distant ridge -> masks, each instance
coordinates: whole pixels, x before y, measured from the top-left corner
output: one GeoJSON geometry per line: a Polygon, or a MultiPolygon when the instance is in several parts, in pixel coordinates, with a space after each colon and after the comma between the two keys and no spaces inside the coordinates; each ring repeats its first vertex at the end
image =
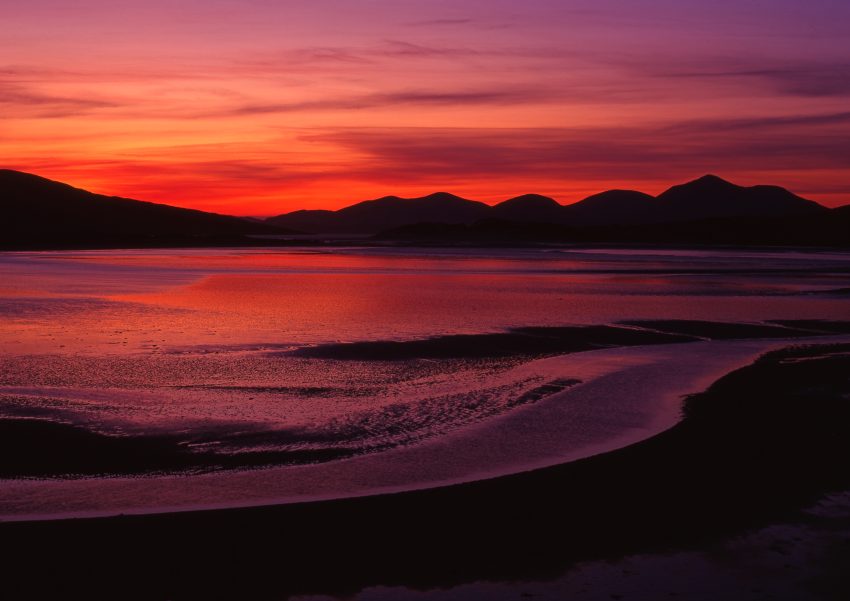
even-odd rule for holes
{"type": "Polygon", "coordinates": [[[593,195],[571,205],[561,205],[551,198],[535,194],[529,194],[510,199],[493,206],[441,192],[424,197],[407,199],[393,196],[358,203],[336,211],[297,211],[269,218],[267,223],[318,233],[350,233],[373,234],[389,229],[420,223],[441,223],[455,225],[470,225],[482,220],[494,219],[527,223],[555,224],[573,227],[629,226],[739,217],[775,218],[818,214],[829,210],[813,201],[805,199],[777,186],[739,186],[713,175],[707,175],[690,182],[673,187],[656,197],[638,191],[626,190],[610,190],[593,195]]]}
{"type": "Polygon", "coordinates": [[[373,236],[374,243],[523,245],[571,243],[789,245],[850,247],[850,205],[831,210],[777,186],[739,186],[711,174],[673,187],[656,197],[632,190],[609,190],[564,207],[549,197],[529,193],[492,206],[444,192],[408,199],[392,196],[361,202],[339,210],[300,210],[264,220],[234,217],[123,198],[95,194],[31,174],[10,170],[0,170],[0,249],[160,247],[179,246],[242,246],[333,243],[353,234],[373,236]],[[305,233],[330,234],[326,239],[297,236],[305,233]]]}
{"type": "Polygon", "coordinates": [[[135,245],[161,242],[185,244],[195,241],[203,243],[211,238],[229,237],[233,239],[250,235],[293,233],[268,223],[129,199],[96,194],[35,175],[12,170],[0,170],[0,210],[2,217],[0,228],[0,244],[5,247],[13,246],[116,245],[126,244],[135,245]]]}
{"type": "Polygon", "coordinates": [[[407,199],[394,196],[389,196],[361,202],[336,211],[298,211],[267,219],[267,223],[283,227],[290,227],[318,233],[375,233],[384,229],[420,222],[438,221],[448,223],[471,223],[489,216],[490,207],[484,203],[465,199],[445,192],[438,192],[427,196],[407,199]]]}

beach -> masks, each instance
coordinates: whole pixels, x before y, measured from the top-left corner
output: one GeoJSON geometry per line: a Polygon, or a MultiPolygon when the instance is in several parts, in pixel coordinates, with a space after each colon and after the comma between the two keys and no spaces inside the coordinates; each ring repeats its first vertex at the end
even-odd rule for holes
{"type": "Polygon", "coordinates": [[[632,554],[700,548],[795,517],[827,494],[847,489],[847,369],[850,364],[850,345],[795,347],[773,353],[717,381],[705,393],[687,399],[685,419],[667,431],[629,447],[571,463],[485,481],[397,494],[260,508],[101,519],[2,524],[3,538],[15,552],[7,562],[6,582],[40,594],[72,587],[96,598],[119,588],[125,598],[148,597],[165,590],[175,598],[264,597],[305,593],[352,594],[368,586],[403,586],[419,589],[445,588],[476,582],[548,581],[576,562],[623,557],[632,554]],[[85,553],[74,552],[82,537],[87,540],[85,553]],[[92,569],[101,574],[96,582],[86,578],[92,569]],[[47,568],[52,576],[48,581],[37,577],[47,568]]]}

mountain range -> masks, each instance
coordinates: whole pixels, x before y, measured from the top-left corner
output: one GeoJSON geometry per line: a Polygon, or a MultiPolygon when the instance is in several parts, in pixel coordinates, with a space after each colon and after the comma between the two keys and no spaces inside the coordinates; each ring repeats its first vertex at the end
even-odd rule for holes
{"type": "Polygon", "coordinates": [[[633,190],[612,190],[593,195],[574,204],[562,205],[545,196],[530,194],[510,199],[493,206],[441,192],[418,198],[402,198],[390,196],[358,203],[336,211],[300,210],[267,219],[267,223],[309,232],[337,234],[342,233],[374,234],[393,228],[420,223],[471,224],[484,220],[502,220],[526,223],[555,224],[574,227],[645,225],[724,218],[770,218],[821,214],[830,209],[776,186],[739,186],[712,175],[707,175],[696,180],[673,187],[656,197],[633,190]]]}
{"type": "Polygon", "coordinates": [[[370,235],[378,243],[477,244],[506,244],[620,242],[688,244],[781,244],[850,246],[850,205],[831,209],[775,186],[740,187],[711,174],[672,188],[655,197],[635,190],[609,190],[567,206],[545,196],[528,193],[493,206],[441,192],[418,198],[385,197],[358,203],[338,210],[300,210],[262,220],[235,217],[92,193],[31,174],[0,169],[0,248],[45,248],[151,246],[206,246],[304,243],[303,233],[323,234],[329,243],[353,234],[370,235]]]}

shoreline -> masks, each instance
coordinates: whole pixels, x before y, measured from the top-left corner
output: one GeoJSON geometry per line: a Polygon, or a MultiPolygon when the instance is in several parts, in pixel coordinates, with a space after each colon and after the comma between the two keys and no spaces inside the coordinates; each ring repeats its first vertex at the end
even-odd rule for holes
{"type": "Polygon", "coordinates": [[[99,251],[168,250],[232,250],[293,249],[300,247],[311,249],[323,249],[340,247],[370,249],[496,250],[501,249],[601,249],[671,250],[762,251],[850,252],[848,244],[825,244],[709,243],[685,242],[573,241],[555,242],[551,241],[529,242],[446,242],[377,240],[369,236],[325,236],[317,235],[276,239],[262,238],[250,239],[227,239],[202,243],[195,240],[161,241],[130,241],[102,243],[84,242],[61,244],[10,244],[0,245],[0,253],[99,251]]]}

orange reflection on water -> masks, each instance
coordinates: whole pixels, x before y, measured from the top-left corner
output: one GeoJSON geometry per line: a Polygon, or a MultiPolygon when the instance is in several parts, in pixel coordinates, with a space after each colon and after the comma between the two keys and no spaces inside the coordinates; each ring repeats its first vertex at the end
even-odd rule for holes
{"type": "MultiPolygon", "coordinates": [[[[171,319],[180,321],[187,335],[192,331],[202,332],[207,339],[211,328],[230,341],[253,336],[253,341],[318,342],[322,341],[423,336],[445,333],[476,332],[529,319],[538,323],[544,315],[568,320],[568,305],[583,304],[585,298],[558,295],[572,285],[581,285],[577,278],[553,278],[512,274],[400,273],[388,274],[370,273],[294,274],[213,275],[189,286],[149,294],[114,296],[114,300],[187,310],[171,319]]],[[[588,307],[572,307],[582,313],[588,307]]]]}

